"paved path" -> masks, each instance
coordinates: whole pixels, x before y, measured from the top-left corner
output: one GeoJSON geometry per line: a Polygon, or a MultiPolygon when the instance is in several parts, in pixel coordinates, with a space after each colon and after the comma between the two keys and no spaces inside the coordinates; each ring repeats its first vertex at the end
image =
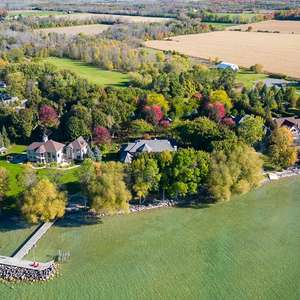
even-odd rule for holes
{"type": "Polygon", "coordinates": [[[46,222],[37,229],[33,234],[21,247],[21,248],[16,251],[12,256],[13,258],[17,259],[21,259],[28,254],[28,253],[36,244],[48,230],[54,223],[55,222],[46,222]]]}

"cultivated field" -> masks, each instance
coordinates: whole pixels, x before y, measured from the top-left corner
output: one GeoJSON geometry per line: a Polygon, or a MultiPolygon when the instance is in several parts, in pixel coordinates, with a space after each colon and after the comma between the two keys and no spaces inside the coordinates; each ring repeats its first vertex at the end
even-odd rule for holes
{"type": "Polygon", "coordinates": [[[174,50],[190,56],[208,59],[215,58],[237,64],[241,66],[248,67],[257,63],[262,65],[266,71],[277,73],[282,73],[293,77],[300,78],[300,35],[247,32],[222,31],[199,34],[173,37],[169,40],[155,41],[149,41],[145,43],[145,46],[160,50],[174,50]]]}
{"type": "Polygon", "coordinates": [[[87,35],[95,35],[99,34],[104,31],[110,27],[110,25],[98,24],[95,24],[91,25],[82,25],[78,26],[60,27],[48,28],[38,29],[34,31],[44,33],[46,34],[51,33],[56,33],[65,34],[69,36],[77,35],[78,34],[83,33],[87,35]]]}
{"type": "Polygon", "coordinates": [[[249,25],[253,28],[252,31],[267,31],[274,32],[274,31],[282,33],[291,34],[300,34],[300,22],[298,21],[288,21],[268,20],[270,21],[265,21],[256,23],[241,25],[228,27],[227,29],[231,30],[234,29],[240,29],[244,31],[248,29],[249,25]]]}
{"type": "Polygon", "coordinates": [[[65,69],[71,71],[75,73],[79,76],[88,80],[89,82],[105,86],[123,86],[128,83],[129,79],[127,75],[119,72],[109,71],[103,70],[94,66],[86,64],[82,62],[70,59],[51,57],[43,61],[53,64],[60,69],[65,69]]]}
{"type": "MultiPolygon", "coordinates": [[[[72,299],[167,299],[197,299],[205,300],[218,299],[227,300],[280,299],[299,300],[300,256],[299,258],[300,240],[299,230],[300,222],[300,178],[292,178],[272,183],[244,196],[237,197],[230,202],[206,208],[180,208],[160,209],[137,214],[104,218],[102,224],[92,225],[84,225],[81,218],[75,214],[73,218],[58,222],[37,245],[28,258],[33,259],[34,253],[37,261],[47,261],[57,254],[59,250],[70,251],[71,261],[62,264],[60,277],[46,283],[24,284],[0,284],[1,300],[28,299],[55,299],[59,300],[72,299]]],[[[9,228],[0,232],[0,245],[10,244],[15,237],[21,240],[28,235],[28,230],[22,229],[15,231],[9,228]]],[[[6,247],[0,254],[9,254],[11,250],[6,247]]]]}

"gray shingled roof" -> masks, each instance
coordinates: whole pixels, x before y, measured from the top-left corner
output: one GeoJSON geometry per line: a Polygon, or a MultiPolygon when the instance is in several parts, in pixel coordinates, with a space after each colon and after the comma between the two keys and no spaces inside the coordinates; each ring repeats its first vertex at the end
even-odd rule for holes
{"type": "Polygon", "coordinates": [[[174,149],[171,144],[168,140],[139,140],[133,143],[129,143],[124,150],[126,152],[132,153],[141,152],[146,152],[144,151],[151,152],[157,152],[170,151],[174,151],[174,149]]]}

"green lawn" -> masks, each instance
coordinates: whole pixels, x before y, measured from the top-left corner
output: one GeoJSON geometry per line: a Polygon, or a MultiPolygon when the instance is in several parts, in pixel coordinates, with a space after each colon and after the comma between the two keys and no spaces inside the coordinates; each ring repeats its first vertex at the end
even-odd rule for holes
{"type": "MultiPolygon", "coordinates": [[[[124,216],[107,217],[99,225],[83,225],[75,215],[73,220],[58,222],[39,243],[35,252],[39,260],[48,260],[57,254],[58,250],[71,251],[71,261],[61,265],[61,276],[47,283],[35,284],[0,284],[1,299],[84,299],[224,299],[265,299],[299,299],[300,287],[299,279],[300,273],[300,259],[299,255],[300,243],[299,227],[300,223],[300,177],[272,183],[249,194],[234,199],[230,202],[206,208],[182,208],[162,209],[124,216]]],[[[3,230],[0,234],[0,241],[10,243],[11,233],[3,230]]],[[[33,258],[31,253],[28,258],[33,258]]]]}
{"type": "Polygon", "coordinates": [[[129,78],[127,74],[119,73],[121,72],[109,71],[103,70],[94,66],[89,65],[82,62],[70,59],[62,58],[51,57],[44,60],[46,62],[53,64],[60,69],[64,69],[69,70],[75,73],[79,76],[86,79],[92,83],[107,86],[125,86],[129,82],[129,78]]]}
{"type": "MultiPolygon", "coordinates": [[[[69,193],[73,194],[77,192],[79,188],[78,175],[78,168],[68,170],[58,169],[59,170],[53,169],[41,169],[36,171],[39,176],[51,177],[55,177],[61,184],[65,186],[69,193]]],[[[18,175],[22,173],[24,169],[24,164],[17,164],[11,163],[7,161],[5,156],[0,156],[0,167],[3,167],[7,169],[9,173],[9,180],[10,188],[8,194],[9,197],[14,197],[18,195],[22,190],[18,181],[18,175]]],[[[26,145],[13,145],[9,148],[8,155],[25,153],[26,149],[26,145]]],[[[14,201],[14,199],[11,200],[14,201]]]]}
{"type": "Polygon", "coordinates": [[[236,78],[236,82],[238,83],[242,83],[246,88],[250,88],[254,86],[256,82],[261,81],[263,81],[269,77],[267,74],[257,74],[250,71],[242,70],[240,70],[237,74],[236,78]]]}

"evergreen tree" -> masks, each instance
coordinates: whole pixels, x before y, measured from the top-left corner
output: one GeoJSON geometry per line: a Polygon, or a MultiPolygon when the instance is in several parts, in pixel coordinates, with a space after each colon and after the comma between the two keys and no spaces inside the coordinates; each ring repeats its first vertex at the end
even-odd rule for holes
{"type": "Polygon", "coordinates": [[[4,147],[8,148],[10,145],[10,140],[7,133],[5,126],[3,126],[2,131],[2,138],[4,147]]]}
{"type": "Polygon", "coordinates": [[[94,149],[94,153],[93,151],[95,161],[100,162],[102,159],[102,154],[99,148],[96,146],[94,149]]]}
{"type": "Polygon", "coordinates": [[[4,147],[4,143],[3,138],[1,132],[0,134],[0,147],[4,147]]]}
{"type": "Polygon", "coordinates": [[[95,161],[96,159],[94,153],[91,149],[89,145],[88,147],[87,152],[87,158],[92,159],[90,160],[95,161]]]}

